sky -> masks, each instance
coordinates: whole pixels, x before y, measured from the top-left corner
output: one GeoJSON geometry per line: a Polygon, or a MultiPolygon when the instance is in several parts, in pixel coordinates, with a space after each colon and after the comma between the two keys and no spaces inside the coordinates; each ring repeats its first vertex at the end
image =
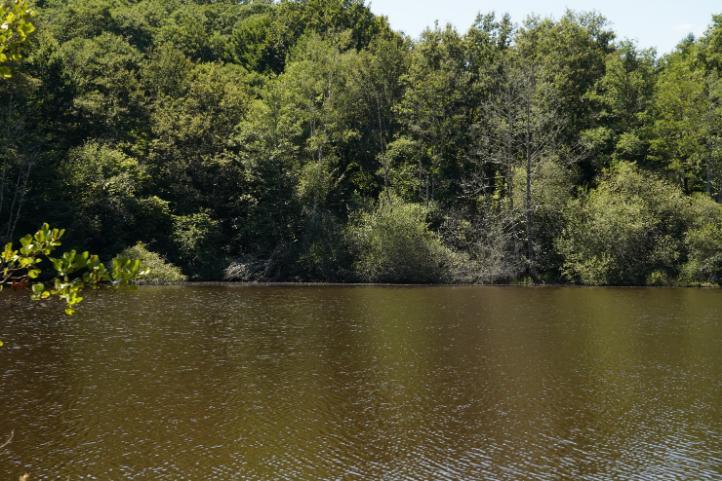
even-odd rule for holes
{"type": "Polygon", "coordinates": [[[568,8],[578,11],[596,11],[604,15],[610,22],[618,37],[635,40],[641,48],[654,47],[661,54],[669,52],[689,33],[700,36],[710,23],[713,14],[722,12],[722,0],[547,0],[543,1],[525,0],[370,0],[369,4],[374,13],[387,16],[392,27],[415,37],[436,20],[441,24],[450,23],[463,33],[467,30],[479,12],[510,13],[514,22],[519,23],[530,13],[557,18],[568,8]]]}

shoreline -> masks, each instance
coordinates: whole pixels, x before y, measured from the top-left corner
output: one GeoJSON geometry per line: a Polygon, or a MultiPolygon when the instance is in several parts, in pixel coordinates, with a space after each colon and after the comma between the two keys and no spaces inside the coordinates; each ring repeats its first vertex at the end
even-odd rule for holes
{"type": "Polygon", "coordinates": [[[666,286],[644,285],[605,285],[557,284],[517,284],[509,283],[487,284],[463,283],[431,283],[427,284],[413,283],[373,283],[351,282],[347,283],[339,282],[316,282],[276,281],[270,282],[210,281],[185,281],[169,283],[138,283],[136,287],[205,287],[304,287],[384,287],[392,288],[396,287],[409,288],[470,287],[489,288],[493,287],[506,288],[581,288],[585,289],[597,288],[634,289],[644,288],[649,289],[720,289],[721,286],[711,285],[670,285],[666,286]]]}

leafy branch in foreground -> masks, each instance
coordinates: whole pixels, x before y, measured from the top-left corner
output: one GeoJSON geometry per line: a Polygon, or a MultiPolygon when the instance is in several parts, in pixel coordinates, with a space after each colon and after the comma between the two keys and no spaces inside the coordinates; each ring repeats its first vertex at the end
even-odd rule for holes
{"type": "Polygon", "coordinates": [[[50,256],[61,244],[60,240],[66,231],[62,229],[51,228],[48,224],[44,224],[33,236],[29,234],[20,239],[20,246],[16,250],[11,243],[6,244],[0,256],[0,290],[7,286],[31,287],[33,300],[44,300],[55,296],[66,303],[65,314],[70,315],[75,314],[75,308],[83,299],[81,292],[87,288],[96,288],[103,285],[116,287],[128,285],[145,274],[141,269],[141,261],[116,257],[109,268],[95,255],[86,251],[81,253],[74,250],[64,252],[58,257],[50,256]],[[52,265],[55,273],[51,276],[43,276],[42,267],[44,261],[52,265]]]}
{"type": "Polygon", "coordinates": [[[20,46],[35,29],[34,25],[29,21],[35,14],[27,0],[0,0],[0,79],[11,77],[10,68],[3,64],[10,62],[17,62],[20,58],[20,46]]]}

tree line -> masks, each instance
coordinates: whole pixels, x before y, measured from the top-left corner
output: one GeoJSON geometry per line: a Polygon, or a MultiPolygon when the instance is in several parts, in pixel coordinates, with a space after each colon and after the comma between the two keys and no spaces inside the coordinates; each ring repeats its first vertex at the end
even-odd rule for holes
{"type": "Polygon", "coordinates": [[[563,282],[587,284],[719,284],[722,275],[722,15],[714,16],[704,36],[684,38],[673,52],[662,56],[617,37],[602,15],[569,11],[559,19],[531,16],[517,24],[509,16],[479,15],[466,32],[436,24],[416,39],[394,31],[361,0],[35,0],[34,32],[0,67],[12,69],[12,77],[0,82],[0,241],[9,241],[45,222],[66,227],[66,245],[87,247],[108,258],[123,251],[162,267],[163,259],[183,270],[169,268],[175,278],[245,280],[420,282],[563,282]]]}

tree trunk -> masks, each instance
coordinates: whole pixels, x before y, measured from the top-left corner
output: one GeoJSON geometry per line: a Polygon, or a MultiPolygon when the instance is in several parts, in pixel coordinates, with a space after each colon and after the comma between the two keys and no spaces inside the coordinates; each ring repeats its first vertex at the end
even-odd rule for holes
{"type": "Polygon", "coordinates": [[[526,176],[525,203],[525,217],[527,244],[527,272],[529,276],[533,277],[533,244],[532,221],[532,150],[531,152],[532,144],[531,119],[532,111],[531,106],[532,98],[531,86],[530,84],[526,102],[526,121],[525,144],[526,176]]]}
{"type": "Polygon", "coordinates": [[[706,159],[706,179],[705,186],[707,195],[711,197],[712,193],[711,158],[711,153],[708,148],[706,159]]]}
{"type": "Polygon", "coordinates": [[[526,167],[525,218],[527,243],[527,254],[528,274],[533,277],[533,244],[532,221],[532,157],[527,152],[526,167]]]}

